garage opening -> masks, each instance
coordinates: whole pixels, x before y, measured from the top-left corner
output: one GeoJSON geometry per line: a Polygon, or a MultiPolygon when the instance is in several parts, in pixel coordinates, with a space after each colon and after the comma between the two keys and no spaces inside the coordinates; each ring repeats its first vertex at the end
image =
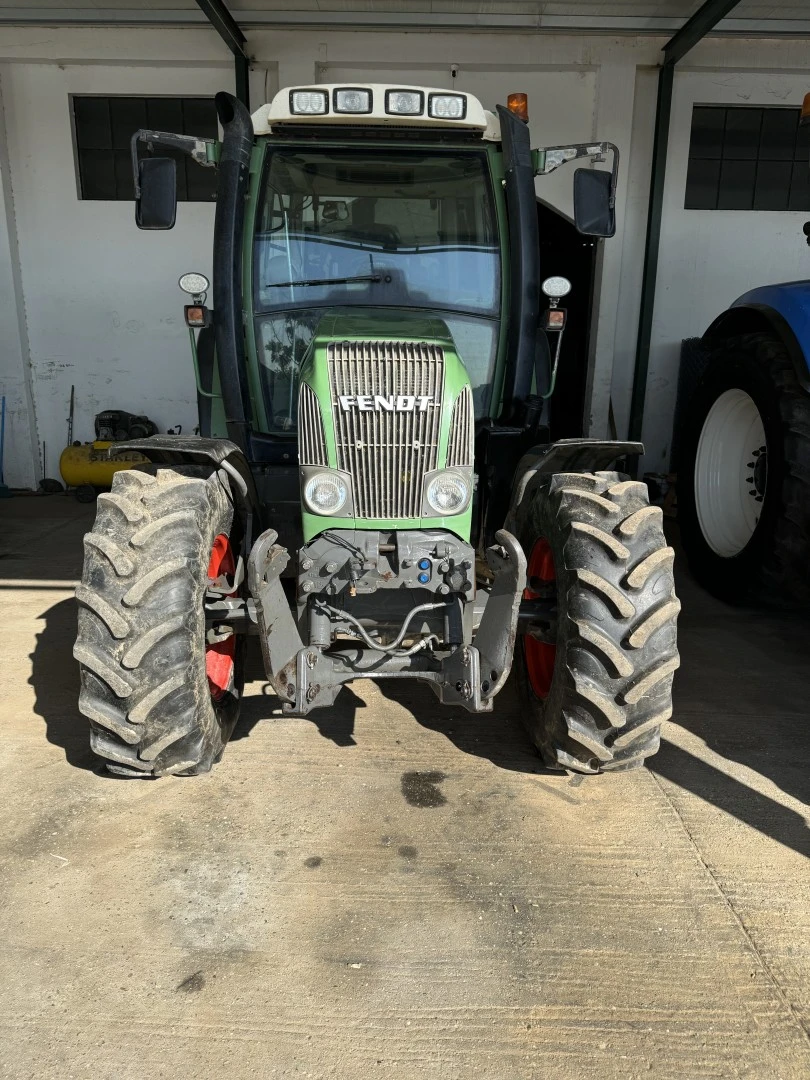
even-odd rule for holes
{"type": "Polygon", "coordinates": [[[538,200],[537,208],[540,244],[540,279],[559,274],[571,281],[572,289],[562,302],[568,313],[551,412],[551,438],[576,437],[585,434],[583,403],[586,399],[586,385],[593,316],[595,311],[595,274],[597,241],[578,232],[573,223],[565,215],[545,202],[538,200]]]}

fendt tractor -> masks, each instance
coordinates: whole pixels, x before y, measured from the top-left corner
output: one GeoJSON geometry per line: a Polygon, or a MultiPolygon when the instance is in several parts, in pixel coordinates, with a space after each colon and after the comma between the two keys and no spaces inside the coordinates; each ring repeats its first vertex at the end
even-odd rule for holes
{"type": "Polygon", "coordinates": [[[171,229],[176,217],[176,155],[219,170],[213,252],[213,311],[205,305],[209,282],[199,273],[183,277],[201,405],[199,437],[157,435],[124,443],[154,464],[116,473],[111,493],[100,495],[94,529],[86,536],[75,655],[81,666],[80,708],[91,724],[91,746],[113,773],[138,776],[201,773],[218,761],[238,718],[248,634],[258,635],[267,675],[283,714],[300,717],[332,705],[342,686],[355,679],[415,679],[428,683],[441,702],[488,713],[511,671],[515,651],[529,732],[547,767],[591,774],[639,765],[658,748],[660,723],[670,716],[678,607],[660,509],[649,504],[647,489],[614,467],[642,452],[641,444],[581,438],[550,441],[549,417],[566,311],[558,305],[570,284],[558,276],[541,283],[536,178],[572,160],[587,159],[573,175],[575,225],[589,237],[613,236],[618,153],[609,142],[531,149],[524,94],[489,113],[470,93],[377,84],[286,88],[253,114],[227,92],[215,96],[222,142],[141,130],[132,141],[137,223],[143,229],[171,229]],[[589,167],[612,156],[610,170],[589,167]]]}

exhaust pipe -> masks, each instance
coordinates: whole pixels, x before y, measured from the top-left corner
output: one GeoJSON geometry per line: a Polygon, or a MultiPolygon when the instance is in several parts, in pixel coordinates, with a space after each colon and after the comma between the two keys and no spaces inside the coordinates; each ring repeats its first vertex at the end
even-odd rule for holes
{"type": "Polygon", "coordinates": [[[242,316],[242,241],[250,157],[253,144],[253,129],[250,114],[244,105],[230,93],[222,92],[215,95],[216,111],[224,133],[218,169],[218,188],[214,234],[213,287],[216,351],[228,436],[249,457],[249,419],[247,374],[242,316]]]}

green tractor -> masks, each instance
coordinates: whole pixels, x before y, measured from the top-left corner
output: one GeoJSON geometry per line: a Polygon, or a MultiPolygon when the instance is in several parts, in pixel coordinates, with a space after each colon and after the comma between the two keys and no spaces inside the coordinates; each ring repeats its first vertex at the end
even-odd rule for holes
{"type": "Polygon", "coordinates": [[[238,719],[248,634],[259,636],[267,677],[285,714],[298,717],[332,705],[343,684],[356,679],[417,679],[429,684],[441,702],[488,713],[515,660],[530,734],[548,768],[591,774],[639,765],[658,748],[660,724],[671,715],[671,680],[678,663],[671,551],[645,486],[614,468],[642,452],[641,444],[578,438],[549,441],[549,414],[566,314],[558,304],[570,285],[558,276],[541,283],[551,303],[542,309],[536,177],[574,159],[613,160],[612,170],[581,168],[574,173],[575,224],[582,234],[612,236],[618,154],[609,142],[531,150],[523,94],[491,113],[467,93],[377,84],[286,88],[253,115],[229,93],[216,95],[222,142],[146,130],[132,137],[138,226],[171,229],[176,213],[176,159],[182,154],[218,170],[212,310],[206,306],[208,281],[197,273],[181,278],[197,376],[201,434],[130,440],[152,464],[116,474],[112,492],[99,497],[95,525],[86,538],[75,655],[81,666],[80,709],[91,723],[91,746],[112,773],[142,777],[205,772],[218,761],[238,719]]]}

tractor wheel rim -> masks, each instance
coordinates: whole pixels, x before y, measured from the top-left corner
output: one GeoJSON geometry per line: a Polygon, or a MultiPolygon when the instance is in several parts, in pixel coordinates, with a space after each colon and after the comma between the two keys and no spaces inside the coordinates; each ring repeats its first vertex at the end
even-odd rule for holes
{"type": "MultiPolygon", "coordinates": [[[[214,702],[220,702],[234,686],[236,636],[233,632],[221,640],[211,642],[206,637],[205,660],[209,691],[214,702]]],[[[222,578],[233,578],[236,566],[233,552],[228,535],[220,534],[214,539],[207,574],[209,584],[221,587],[222,578]]]]}
{"type": "MultiPolygon", "coordinates": [[[[528,677],[533,692],[538,699],[545,700],[549,694],[556,662],[557,647],[527,635],[523,639],[524,655],[528,677]]],[[[541,596],[543,587],[556,581],[556,575],[551,547],[546,538],[540,538],[535,543],[529,560],[527,574],[527,584],[523,594],[524,599],[536,599],[541,596]]]]}
{"type": "Polygon", "coordinates": [[[763,421],[755,402],[746,392],[738,388],[732,388],[721,394],[714,402],[705,419],[697,447],[694,475],[694,488],[696,511],[702,534],[709,547],[719,556],[729,558],[736,556],[748,545],[758,524],[767,488],[767,446],[763,421]]]}

